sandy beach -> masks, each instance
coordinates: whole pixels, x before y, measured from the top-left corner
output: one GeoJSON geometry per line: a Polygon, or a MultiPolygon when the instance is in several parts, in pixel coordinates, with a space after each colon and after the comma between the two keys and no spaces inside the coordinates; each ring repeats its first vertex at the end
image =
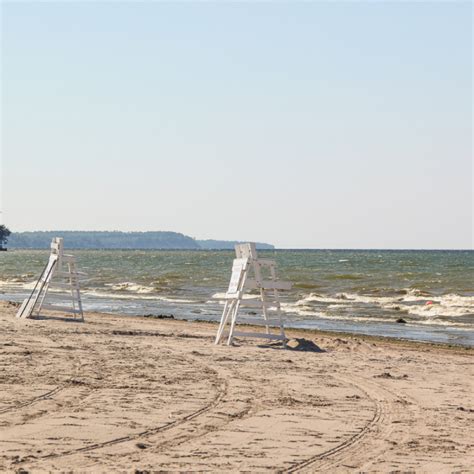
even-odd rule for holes
{"type": "Polygon", "coordinates": [[[0,471],[5,472],[113,472],[206,471],[334,472],[365,471],[471,472],[474,465],[473,402],[474,374],[472,349],[294,330],[289,330],[289,350],[254,340],[238,340],[234,347],[213,346],[216,324],[88,313],[84,324],[58,318],[25,321],[15,319],[15,305],[1,301],[0,368],[0,471]]]}

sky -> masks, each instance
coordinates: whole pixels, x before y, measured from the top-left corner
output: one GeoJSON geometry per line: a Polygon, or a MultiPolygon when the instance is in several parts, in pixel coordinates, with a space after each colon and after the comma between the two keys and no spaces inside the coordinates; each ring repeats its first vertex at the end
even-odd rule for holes
{"type": "Polygon", "coordinates": [[[36,230],[172,230],[199,238],[263,241],[285,248],[473,248],[472,84],[472,2],[133,2],[64,1],[54,2],[1,2],[1,205],[3,222],[13,231],[36,230]]]}

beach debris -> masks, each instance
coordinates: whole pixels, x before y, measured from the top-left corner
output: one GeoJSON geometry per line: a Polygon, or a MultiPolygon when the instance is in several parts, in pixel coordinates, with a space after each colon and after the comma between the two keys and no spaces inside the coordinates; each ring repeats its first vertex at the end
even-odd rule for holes
{"type": "Polygon", "coordinates": [[[285,333],[278,291],[291,289],[291,283],[278,280],[276,276],[276,264],[274,260],[258,258],[255,243],[245,243],[235,245],[236,258],[234,259],[230,281],[226,294],[218,299],[224,300],[224,308],[215,341],[216,345],[227,337],[227,345],[231,345],[234,337],[247,337],[260,338],[281,341],[285,347],[287,339],[285,333]],[[238,319],[239,310],[248,308],[261,311],[263,317],[246,318],[241,320],[241,324],[265,326],[265,332],[250,332],[236,331],[235,327],[238,319]],[[279,334],[270,333],[270,327],[279,328],[279,334]],[[230,326],[226,334],[226,328],[230,326]]]}
{"type": "Polygon", "coordinates": [[[321,353],[326,351],[322,349],[316,344],[312,341],[304,338],[295,338],[287,341],[287,348],[295,351],[312,352],[317,352],[321,353]]]}
{"type": "Polygon", "coordinates": [[[402,318],[398,318],[396,321],[396,323],[402,324],[406,324],[408,322],[402,318]]]}
{"type": "Polygon", "coordinates": [[[79,285],[79,274],[76,269],[76,262],[74,256],[64,254],[64,249],[63,238],[56,237],[52,239],[50,256],[48,261],[28,298],[23,301],[16,315],[17,318],[30,318],[34,316],[39,316],[41,310],[44,309],[73,314],[74,318],[79,317],[82,322],[84,321],[82,303],[79,285]],[[52,288],[58,290],[61,301],[69,300],[70,305],[57,305],[52,302],[45,304],[48,292],[52,288]]]}
{"type": "Polygon", "coordinates": [[[145,314],[142,316],[146,318],[159,319],[175,319],[174,315],[158,314],[157,315],[153,314],[145,314]]]}
{"type": "Polygon", "coordinates": [[[375,376],[373,377],[380,378],[393,378],[393,377],[390,372],[385,372],[383,373],[375,376]]]}
{"type": "Polygon", "coordinates": [[[400,376],[395,376],[393,375],[389,372],[384,372],[384,373],[377,375],[374,376],[374,378],[379,378],[390,379],[399,380],[408,378],[408,374],[404,374],[400,376]]]}
{"type": "Polygon", "coordinates": [[[70,380],[70,384],[75,385],[87,385],[87,382],[84,381],[79,379],[74,378],[70,380]]]}
{"type": "Polygon", "coordinates": [[[137,442],[139,443],[136,443],[136,447],[140,449],[147,449],[148,447],[149,446],[141,442],[137,442]]]}

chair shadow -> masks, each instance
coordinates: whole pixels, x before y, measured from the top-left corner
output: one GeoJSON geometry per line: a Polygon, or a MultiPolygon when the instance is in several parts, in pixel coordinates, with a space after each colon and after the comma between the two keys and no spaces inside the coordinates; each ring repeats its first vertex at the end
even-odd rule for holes
{"type": "Polygon", "coordinates": [[[79,323],[83,323],[86,321],[79,318],[65,317],[49,315],[39,315],[31,318],[29,319],[36,320],[51,320],[68,322],[79,323]]]}

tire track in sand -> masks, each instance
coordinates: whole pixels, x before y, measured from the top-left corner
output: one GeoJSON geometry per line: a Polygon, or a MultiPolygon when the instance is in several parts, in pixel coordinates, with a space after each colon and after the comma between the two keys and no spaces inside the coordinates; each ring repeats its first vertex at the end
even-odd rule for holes
{"type": "Polygon", "coordinates": [[[375,442],[389,436],[393,429],[388,422],[393,416],[400,414],[400,406],[409,407],[412,403],[401,397],[377,383],[355,376],[349,378],[337,377],[341,381],[353,386],[365,395],[373,403],[373,416],[363,427],[360,431],[336,446],[332,448],[293,465],[288,469],[281,470],[288,473],[303,472],[308,468],[312,471],[323,471],[338,468],[360,468],[360,465],[353,465],[356,461],[360,464],[373,458],[390,447],[376,447],[375,442]],[[352,466],[344,465],[350,458],[352,466]]]}
{"type": "Polygon", "coordinates": [[[27,407],[44,400],[51,399],[56,395],[70,387],[73,383],[74,379],[80,375],[81,363],[79,357],[73,357],[73,373],[66,382],[58,385],[54,388],[42,394],[19,403],[0,409],[0,415],[21,409],[27,407]]]}
{"type": "Polygon", "coordinates": [[[208,368],[215,376],[212,380],[218,387],[217,391],[213,399],[203,407],[181,418],[164,424],[157,427],[153,427],[140,432],[128,435],[102,442],[89,445],[79,448],[69,450],[58,453],[52,453],[29,460],[25,458],[24,462],[37,462],[42,460],[59,458],[76,454],[94,451],[102,448],[143,438],[162,432],[166,431],[189,422],[213,409],[220,404],[222,400],[228,392],[228,381],[219,377],[217,371],[208,368]]]}
{"type": "Polygon", "coordinates": [[[24,402],[0,409],[0,414],[9,413],[7,412],[18,410],[22,408],[30,406],[40,401],[51,398],[55,395],[64,390],[68,387],[68,384],[64,384],[55,387],[55,388],[36,397],[30,399],[24,402]]]}

